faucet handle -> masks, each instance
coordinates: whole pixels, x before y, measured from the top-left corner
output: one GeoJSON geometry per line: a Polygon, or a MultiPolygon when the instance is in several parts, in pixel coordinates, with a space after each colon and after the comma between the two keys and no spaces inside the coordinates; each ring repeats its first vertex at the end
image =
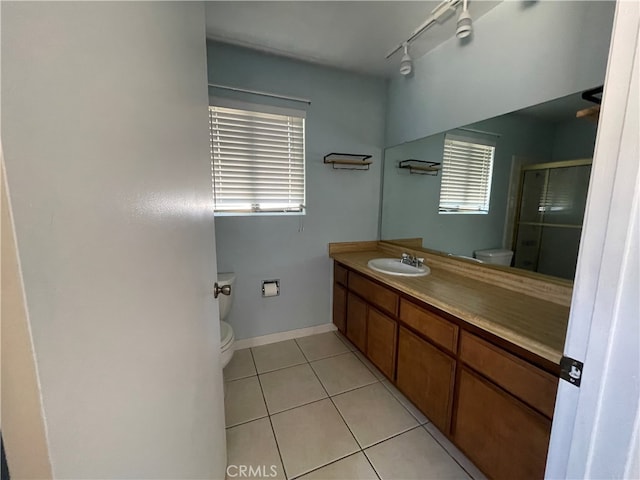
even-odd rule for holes
{"type": "Polygon", "coordinates": [[[416,266],[418,266],[418,267],[422,266],[424,262],[424,258],[422,257],[417,257],[415,258],[416,262],[416,266]]]}

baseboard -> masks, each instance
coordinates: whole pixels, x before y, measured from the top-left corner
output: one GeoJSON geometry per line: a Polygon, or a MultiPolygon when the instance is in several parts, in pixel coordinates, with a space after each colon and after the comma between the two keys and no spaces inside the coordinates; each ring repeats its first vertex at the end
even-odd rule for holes
{"type": "Polygon", "coordinates": [[[235,350],[264,345],[286,340],[322,333],[338,330],[333,323],[327,323],[321,325],[271,334],[246,339],[236,340],[235,343],[235,350]]]}

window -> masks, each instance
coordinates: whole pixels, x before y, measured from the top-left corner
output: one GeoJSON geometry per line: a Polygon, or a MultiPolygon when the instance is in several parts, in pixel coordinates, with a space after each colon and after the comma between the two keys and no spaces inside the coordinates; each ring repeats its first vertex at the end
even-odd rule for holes
{"type": "Polygon", "coordinates": [[[292,213],[303,214],[305,202],[305,112],[236,102],[219,102],[225,105],[209,106],[210,128],[210,139],[215,215],[225,215],[292,213]],[[244,108],[231,108],[227,105],[239,106],[244,108]]]}
{"type": "Polygon", "coordinates": [[[439,209],[439,213],[446,214],[454,213],[463,214],[488,214],[489,206],[492,172],[495,147],[495,140],[491,139],[465,137],[457,135],[447,134],[445,138],[439,209]]]}

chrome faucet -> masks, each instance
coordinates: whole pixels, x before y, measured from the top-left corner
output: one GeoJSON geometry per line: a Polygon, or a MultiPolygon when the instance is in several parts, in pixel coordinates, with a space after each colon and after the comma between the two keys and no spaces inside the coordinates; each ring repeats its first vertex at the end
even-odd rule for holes
{"type": "Polygon", "coordinates": [[[423,264],[424,260],[425,259],[420,257],[416,257],[407,253],[403,253],[402,255],[401,262],[402,263],[416,267],[421,267],[423,264]]]}

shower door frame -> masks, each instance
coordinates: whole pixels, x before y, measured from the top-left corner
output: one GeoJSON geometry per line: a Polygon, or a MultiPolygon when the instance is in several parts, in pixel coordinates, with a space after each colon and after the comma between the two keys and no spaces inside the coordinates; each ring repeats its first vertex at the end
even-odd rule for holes
{"type": "MultiPolygon", "coordinates": [[[[550,174],[550,170],[558,168],[566,168],[592,165],[594,159],[590,158],[577,159],[549,162],[527,165],[522,166],[520,171],[518,192],[512,233],[511,248],[513,252],[513,261],[515,266],[517,250],[517,241],[519,229],[521,224],[520,219],[522,204],[522,198],[524,187],[525,174],[529,171],[546,170],[542,197],[546,198],[548,187],[550,174]]],[[[538,236],[538,247],[534,272],[537,272],[539,261],[542,232],[544,227],[567,228],[577,228],[582,230],[584,223],[584,214],[581,225],[565,224],[550,224],[543,222],[524,222],[524,225],[539,226],[540,230],[538,236]]]]}

